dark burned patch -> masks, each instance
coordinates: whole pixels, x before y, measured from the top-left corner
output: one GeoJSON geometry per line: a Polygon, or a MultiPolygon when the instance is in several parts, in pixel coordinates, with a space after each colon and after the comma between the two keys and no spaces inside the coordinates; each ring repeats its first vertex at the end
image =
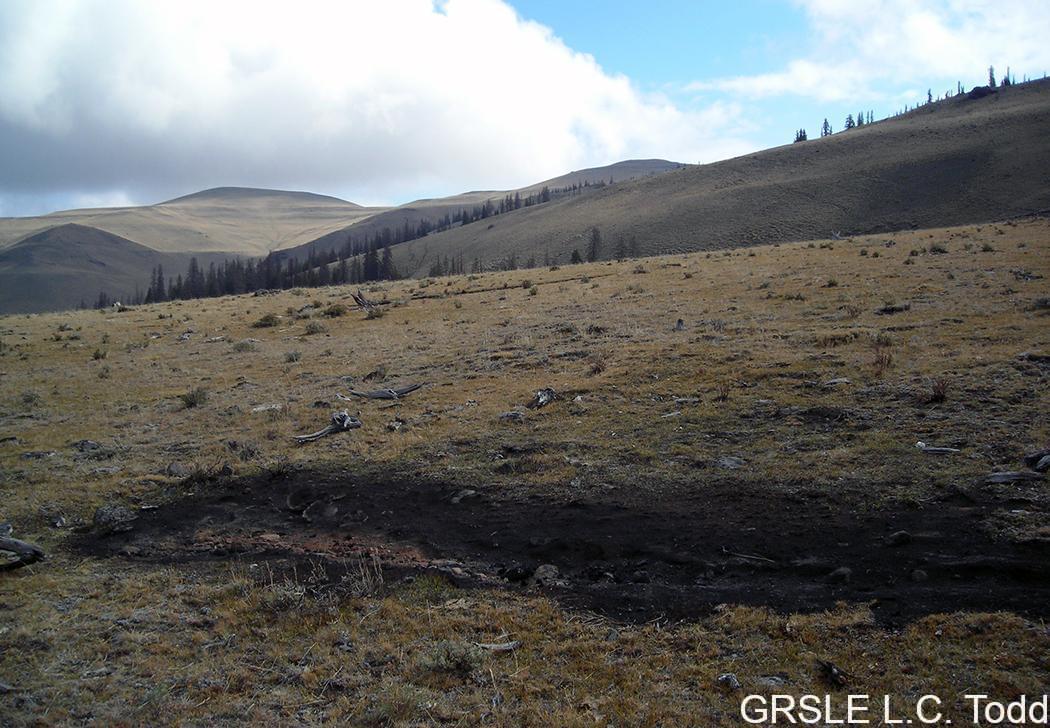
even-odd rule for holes
{"type": "Polygon", "coordinates": [[[462,585],[489,585],[516,590],[537,565],[554,564],[561,576],[549,591],[567,604],[635,622],[661,615],[673,618],[696,617],[723,603],[762,605],[784,611],[822,610],[838,601],[871,602],[879,620],[891,623],[934,612],[1008,610],[1039,617],[1050,614],[1050,552],[1047,544],[1020,545],[990,541],[978,526],[1000,503],[953,497],[923,508],[899,505],[875,511],[855,509],[848,496],[824,493],[781,495],[739,482],[699,481],[693,494],[663,492],[657,487],[595,502],[583,500],[558,503],[537,497],[499,497],[493,492],[402,479],[374,482],[336,474],[299,472],[281,479],[255,478],[208,486],[156,510],[143,512],[132,531],[105,537],[84,535],[74,547],[89,554],[174,562],[214,558],[283,559],[321,558],[335,563],[375,552],[392,573],[439,569],[462,585]]]}

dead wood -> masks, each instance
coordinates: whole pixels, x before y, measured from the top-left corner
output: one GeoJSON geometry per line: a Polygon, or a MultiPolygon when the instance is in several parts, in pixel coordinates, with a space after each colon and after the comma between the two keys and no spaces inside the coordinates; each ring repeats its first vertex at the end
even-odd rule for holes
{"type": "MultiPolygon", "coordinates": [[[[389,400],[397,400],[425,386],[427,382],[423,382],[396,388],[388,388],[364,392],[355,390],[350,390],[350,394],[359,398],[389,400]]],[[[351,401],[348,397],[337,393],[337,397],[344,400],[351,401]]]]}
{"type": "Polygon", "coordinates": [[[363,425],[361,421],[344,410],[345,411],[333,413],[330,424],[321,430],[311,434],[295,436],[296,441],[301,444],[317,440],[334,433],[347,431],[353,429],[359,428],[363,425]]]}
{"type": "Polygon", "coordinates": [[[10,552],[16,556],[16,560],[0,563],[0,571],[12,570],[28,565],[45,558],[45,552],[36,545],[8,537],[0,537],[0,551],[10,552]]]}

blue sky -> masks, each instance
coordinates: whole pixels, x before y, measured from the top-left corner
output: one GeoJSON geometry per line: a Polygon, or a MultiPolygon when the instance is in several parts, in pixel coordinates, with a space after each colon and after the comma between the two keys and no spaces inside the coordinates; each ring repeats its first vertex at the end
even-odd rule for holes
{"type": "Polygon", "coordinates": [[[228,185],[308,190],[369,204],[395,204],[474,189],[512,189],[578,169],[633,158],[659,157],[687,163],[710,162],[790,142],[799,126],[815,137],[825,116],[838,131],[848,114],[871,110],[878,119],[945,90],[985,83],[987,66],[1040,77],[1050,65],[1050,19],[1045,0],[785,0],[598,2],[594,0],[300,0],[294,4],[275,0],[5,0],[0,12],[0,215],[28,215],[66,208],[155,202],[211,187],[228,185]]]}

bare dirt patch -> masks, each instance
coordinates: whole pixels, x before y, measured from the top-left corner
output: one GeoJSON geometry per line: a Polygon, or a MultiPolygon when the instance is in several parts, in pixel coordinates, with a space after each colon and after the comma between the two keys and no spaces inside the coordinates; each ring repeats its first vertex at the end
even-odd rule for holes
{"type": "Polygon", "coordinates": [[[256,478],[209,485],[160,508],[142,512],[130,532],[79,537],[73,548],[90,554],[166,562],[237,558],[295,563],[308,556],[325,561],[334,578],[360,555],[376,553],[391,572],[441,570],[459,585],[544,589],[571,607],[593,610],[627,621],[702,616],[723,603],[759,605],[790,612],[821,610],[840,602],[870,602],[879,621],[894,624],[929,613],[1008,610],[1035,617],[1050,615],[1050,544],[993,541],[978,527],[982,520],[1009,503],[993,492],[956,492],[926,506],[895,503],[871,511],[844,494],[800,490],[786,495],[730,479],[705,483],[693,493],[648,491],[642,494],[554,502],[543,497],[448,486],[410,479],[370,482],[341,474],[301,472],[277,479],[256,478]],[[540,572],[543,583],[536,585],[536,566],[554,564],[540,572]]]}

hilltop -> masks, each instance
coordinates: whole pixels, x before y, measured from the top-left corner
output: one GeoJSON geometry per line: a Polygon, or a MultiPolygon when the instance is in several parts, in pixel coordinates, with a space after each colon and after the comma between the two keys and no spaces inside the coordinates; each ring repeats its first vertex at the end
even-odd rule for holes
{"type": "Polygon", "coordinates": [[[239,255],[262,256],[275,249],[297,245],[365,218],[386,208],[368,208],[333,197],[304,192],[231,187],[223,187],[203,191],[148,206],[69,210],[36,217],[0,219],[0,250],[26,237],[60,224],[73,223],[93,227],[159,251],[181,253],[225,252],[227,257],[239,255]]]}
{"type": "Polygon", "coordinates": [[[599,227],[604,240],[603,257],[611,257],[620,241],[635,238],[642,254],[704,250],[823,237],[951,225],[1000,219],[1050,208],[1050,134],[1050,81],[1038,81],[1003,89],[979,99],[960,96],[919,108],[914,112],[847,131],[707,165],[691,165],[656,176],[615,183],[584,195],[568,197],[439,233],[394,247],[394,261],[401,273],[424,276],[435,260],[460,258],[497,267],[510,258],[567,262],[572,249],[584,250],[591,227],[599,227]]]}
{"type": "MultiPolygon", "coordinates": [[[[119,297],[147,285],[150,271],[159,264],[174,275],[185,272],[192,255],[188,253],[163,253],[103,230],[74,223],[65,223],[29,236],[15,244],[0,250],[0,313],[36,312],[94,304],[100,292],[119,297]]],[[[196,256],[202,265],[228,258],[227,254],[203,253],[196,256]]]]}

